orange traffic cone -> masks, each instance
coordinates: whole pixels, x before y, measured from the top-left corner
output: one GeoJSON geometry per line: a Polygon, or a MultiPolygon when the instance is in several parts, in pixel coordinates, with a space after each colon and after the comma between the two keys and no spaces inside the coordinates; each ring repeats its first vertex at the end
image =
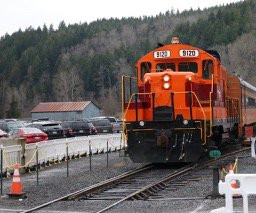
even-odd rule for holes
{"type": "Polygon", "coordinates": [[[23,197],[24,193],[25,194],[22,190],[23,190],[22,184],[20,180],[19,168],[19,164],[17,164],[16,163],[14,172],[13,177],[13,179],[10,192],[8,195],[12,197],[16,197],[18,198],[23,197]]]}

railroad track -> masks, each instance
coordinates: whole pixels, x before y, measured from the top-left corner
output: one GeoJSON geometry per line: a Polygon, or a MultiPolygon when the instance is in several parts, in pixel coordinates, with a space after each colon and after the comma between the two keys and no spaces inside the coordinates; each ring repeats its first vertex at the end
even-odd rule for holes
{"type": "Polygon", "coordinates": [[[133,176],[146,171],[154,168],[155,167],[153,164],[149,164],[140,168],[135,169],[124,173],[115,177],[111,178],[101,182],[85,188],[71,193],[59,198],[53,200],[43,204],[27,210],[23,211],[22,212],[22,213],[26,213],[36,211],[43,208],[60,201],[67,200],[76,199],[80,196],[85,196],[99,191],[109,187],[127,179],[133,176]]]}
{"type": "MultiPolygon", "coordinates": [[[[64,196],[49,202],[25,211],[22,211],[25,213],[39,210],[60,201],[81,200],[115,200],[117,201],[108,206],[98,211],[98,213],[104,212],[114,207],[127,200],[145,200],[154,195],[166,188],[173,188],[182,187],[185,181],[195,181],[199,180],[199,177],[195,176],[183,180],[183,183],[179,181],[177,183],[173,182],[179,177],[181,177],[187,174],[196,168],[199,169],[210,165],[217,160],[208,160],[208,161],[196,164],[186,166],[179,169],[163,170],[156,168],[154,165],[148,165],[144,167],[130,171],[115,177],[83,189],[64,196]],[[159,172],[161,170],[161,175],[159,172]]],[[[239,153],[246,151],[251,148],[246,148],[244,149],[238,150],[224,155],[216,159],[221,160],[239,153]]]]}

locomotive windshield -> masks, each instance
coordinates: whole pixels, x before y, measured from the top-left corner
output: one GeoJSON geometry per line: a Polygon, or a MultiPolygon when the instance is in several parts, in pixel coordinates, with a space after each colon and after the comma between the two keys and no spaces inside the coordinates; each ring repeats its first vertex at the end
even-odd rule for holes
{"type": "Polygon", "coordinates": [[[178,64],[178,70],[181,72],[192,72],[197,73],[198,69],[198,64],[195,62],[182,62],[178,64]]]}
{"type": "Polygon", "coordinates": [[[171,69],[171,70],[175,71],[175,64],[173,63],[160,63],[156,65],[156,72],[162,72],[167,69],[171,69]]]}

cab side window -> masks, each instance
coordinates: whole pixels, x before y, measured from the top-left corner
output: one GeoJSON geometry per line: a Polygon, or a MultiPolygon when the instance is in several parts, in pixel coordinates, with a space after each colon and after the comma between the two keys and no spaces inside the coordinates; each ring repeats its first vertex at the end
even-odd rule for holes
{"type": "Polygon", "coordinates": [[[142,81],[143,79],[144,81],[144,76],[146,73],[150,73],[151,71],[151,63],[149,62],[142,62],[141,65],[141,76],[140,76],[142,81]]]}
{"type": "Polygon", "coordinates": [[[212,77],[213,72],[214,74],[213,69],[213,61],[211,60],[203,60],[202,65],[202,75],[203,79],[211,79],[212,77]]]}

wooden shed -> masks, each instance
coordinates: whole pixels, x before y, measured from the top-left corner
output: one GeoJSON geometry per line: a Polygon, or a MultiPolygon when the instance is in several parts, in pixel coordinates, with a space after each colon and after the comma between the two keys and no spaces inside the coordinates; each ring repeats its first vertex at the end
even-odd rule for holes
{"type": "Polygon", "coordinates": [[[51,120],[61,121],[68,120],[80,120],[86,118],[94,117],[96,116],[100,116],[100,108],[95,104],[91,101],[82,101],[80,102],[42,102],[32,109],[31,113],[32,117],[32,120],[43,118],[48,118],[51,120]]]}

